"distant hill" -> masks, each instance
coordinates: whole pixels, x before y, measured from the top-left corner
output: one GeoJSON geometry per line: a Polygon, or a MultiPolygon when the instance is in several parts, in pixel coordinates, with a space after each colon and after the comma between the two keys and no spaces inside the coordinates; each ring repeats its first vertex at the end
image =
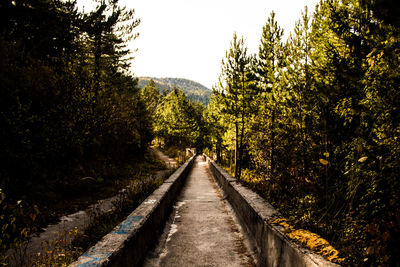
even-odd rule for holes
{"type": "Polygon", "coordinates": [[[212,91],[208,88],[204,86],[199,83],[186,79],[180,78],[162,78],[142,77],[138,77],[139,83],[140,88],[142,88],[152,79],[156,84],[162,93],[165,89],[171,91],[175,86],[182,90],[189,99],[200,102],[206,105],[208,105],[212,91]]]}

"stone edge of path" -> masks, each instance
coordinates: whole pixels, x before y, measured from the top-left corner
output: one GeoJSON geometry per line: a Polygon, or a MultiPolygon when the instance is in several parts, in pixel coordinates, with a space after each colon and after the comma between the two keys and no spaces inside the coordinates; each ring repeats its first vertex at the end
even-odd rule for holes
{"type": "Polygon", "coordinates": [[[269,223],[271,220],[281,217],[280,213],[273,208],[267,201],[251,190],[245,187],[212,160],[206,156],[207,161],[214,178],[225,193],[227,199],[233,208],[239,219],[240,223],[257,249],[258,265],[261,266],[341,266],[327,260],[321,256],[289,240],[285,235],[281,226],[269,223]]]}
{"type": "Polygon", "coordinates": [[[196,156],[193,156],[179,168],[158,188],[149,196],[122,222],[118,225],[108,234],[103,237],[99,242],[89,249],[74,262],[68,266],[74,267],[103,266],[135,266],[141,263],[145,256],[149,248],[157,237],[162,226],[168,215],[177,194],[182,187],[188,174],[191,169],[196,156]]]}

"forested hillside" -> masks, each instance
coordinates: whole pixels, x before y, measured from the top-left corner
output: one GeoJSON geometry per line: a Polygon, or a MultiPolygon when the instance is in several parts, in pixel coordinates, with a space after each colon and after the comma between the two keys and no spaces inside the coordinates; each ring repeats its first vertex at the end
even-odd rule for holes
{"type": "Polygon", "coordinates": [[[179,78],[157,78],[143,77],[139,77],[139,87],[142,88],[151,80],[153,80],[159,89],[161,93],[165,90],[168,92],[170,92],[176,87],[182,90],[185,94],[190,100],[200,102],[204,104],[204,105],[208,105],[212,91],[199,83],[190,80],[179,78]]]}

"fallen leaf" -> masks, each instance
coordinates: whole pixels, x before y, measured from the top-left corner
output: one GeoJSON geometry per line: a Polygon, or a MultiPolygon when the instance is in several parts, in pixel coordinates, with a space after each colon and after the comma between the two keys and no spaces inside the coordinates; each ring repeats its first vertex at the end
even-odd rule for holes
{"type": "Polygon", "coordinates": [[[319,159],[319,162],[323,165],[327,165],[329,162],[327,160],[323,159],[319,159]]]}
{"type": "Polygon", "coordinates": [[[360,163],[361,163],[365,162],[368,158],[369,157],[365,156],[361,158],[357,161],[360,163]]]}

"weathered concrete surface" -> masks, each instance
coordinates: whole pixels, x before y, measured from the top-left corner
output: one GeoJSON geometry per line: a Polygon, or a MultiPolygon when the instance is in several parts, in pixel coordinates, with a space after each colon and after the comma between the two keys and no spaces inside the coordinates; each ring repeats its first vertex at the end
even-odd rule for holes
{"type": "MultiPolygon", "coordinates": [[[[115,208],[114,202],[121,201],[121,198],[125,197],[124,192],[128,189],[122,189],[119,194],[109,198],[97,201],[97,203],[89,206],[86,210],[82,210],[72,214],[61,217],[58,223],[48,225],[47,227],[43,228],[41,232],[32,236],[28,244],[24,255],[18,255],[21,254],[11,250],[7,253],[10,255],[14,253],[14,261],[10,264],[13,266],[29,265],[38,253],[46,253],[45,249],[51,250],[51,247],[46,247],[46,244],[51,244],[58,240],[65,240],[69,243],[71,238],[67,233],[77,228],[79,234],[82,234],[88,226],[94,215],[91,213],[96,213],[96,216],[109,212],[115,208]]],[[[178,164],[175,159],[170,158],[156,148],[150,148],[162,161],[164,161],[168,169],[157,171],[152,177],[156,178],[166,177],[166,175],[170,174],[172,170],[178,167],[178,164]]]]}
{"type": "Polygon", "coordinates": [[[191,168],[194,161],[194,157],[192,157],[176,171],[138,207],[120,224],[110,233],[105,236],[94,246],[85,253],[75,262],[70,265],[83,267],[94,266],[136,266],[141,263],[148,249],[157,237],[165,220],[168,216],[177,194],[180,190],[191,168]]]}
{"type": "Polygon", "coordinates": [[[29,266],[35,259],[38,254],[46,253],[46,250],[52,250],[55,242],[60,240],[64,240],[69,243],[74,236],[67,234],[77,228],[79,234],[83,234],[90,223],[95,213],[98,215],[107,213],[112,211],[115,202],[125,195],[122,193],[127,189],[122,189],[120,193],[112,197],[98,201],[94,204],[89,206],[86,210],[82,210],[71,214],[60,217],[60,221],[54,224],[50,224],[46,227],[41,229],[42,231],[31,236],[23,255],[19,251],[9,250],[8,254],[12,256],[11,266],[29,266]]]}
{"type": "Polygon", "coordinates": [[[283,232],[282,226],[271,224],[270,221],[281,216],[271,205],[251,190],[243,186],[235,179],[213,161],[207,157],[208,164],[214,177],[225,193],[229,202],[237,215],[241,224],[251,239],[250,241],[257,246],[258,266],[265,266],[339,266],[328,261],[321,256],[299,246],[288,239],[283,232]]]}
{"type": "Polygon", "coordinates": [[[159,239],[158,245],[149,253],[145,261],[144,266],[235,266],[254,266],[255,264],[250,250],[240,230],[240,226],[235,220],[234,215],[229,206],[223,198],[219,189],[209,172],[208,165],[201,156],[197,158],[193,168],[189,175],[175,206],[169,222],[166,226],[163,234],[159,239]]]}

